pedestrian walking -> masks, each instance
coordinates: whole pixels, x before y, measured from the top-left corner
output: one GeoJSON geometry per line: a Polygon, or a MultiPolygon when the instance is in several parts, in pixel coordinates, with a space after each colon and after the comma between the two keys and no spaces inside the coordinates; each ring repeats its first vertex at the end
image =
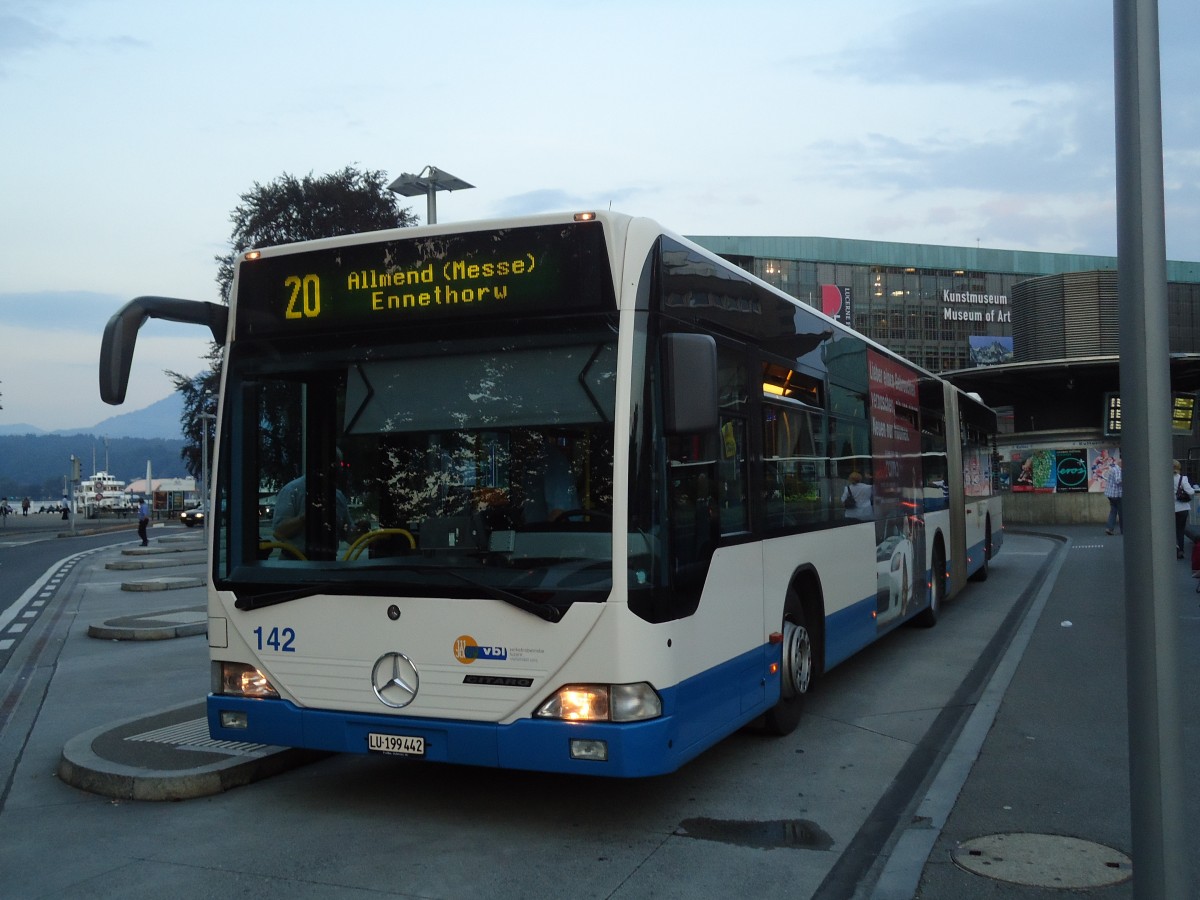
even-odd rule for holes
{"type": "Polygon", "coordinates": [[[1177,559],[1184,559],[1184,536],[1195,488],[1191,485],[1178,460],[1173,460],[1174,477],[1173,482],[1177,554],[1177,559]]]}
{"type": "Polygon", "coordinates": [[[61,519],[64,521],[68,520],[69,516],[69,509],[70,507],[67,496],[64,494],[61,501],[61,519]]]}
{"type": "Polygon", "coordinates": [[[1123,533],[1122,504],[1123,482],[1122,462],[1118,456],[1107,468],[1102,475],[1104,482],[1104,492],[1110,506],[1106,529],[1106,534],[1110,535],[1114,534],[1114,529],[1123,533]]]}
{"type": "Polygon", "coordinates": [[[31,504],[31,499],[27,496],[23,498],[21,505],[22,507],[22,516],[28,516],[31,504]]]}
{"type": "Polygon", "coordinates": [[[138,535],[141,540],[141,546],[148,546],[148,536],[147,531],[149,522],[150,512],[149,506],[144,496],[140,501],[138,508],[138,535]]]}

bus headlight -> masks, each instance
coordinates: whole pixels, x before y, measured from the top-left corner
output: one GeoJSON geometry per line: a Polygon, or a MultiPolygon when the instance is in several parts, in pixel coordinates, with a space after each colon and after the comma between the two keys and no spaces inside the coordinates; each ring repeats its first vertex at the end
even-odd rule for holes
{"type": "Polygon", "coordinates": [[[254,667],[247,664],[231,662],[220,662],[220,694],[256,698],[271,698],[278,699],[280,695],[263,673],[254,667]]]}
{"type": "Polygon", "coordinates": [[[589,722],[602,721],[624,722],[645,720],[662,716],[661,698],[647,682],[633,684],[613,685],[567,685],[560,688],[534,711],[535,717],[589,722]]]}

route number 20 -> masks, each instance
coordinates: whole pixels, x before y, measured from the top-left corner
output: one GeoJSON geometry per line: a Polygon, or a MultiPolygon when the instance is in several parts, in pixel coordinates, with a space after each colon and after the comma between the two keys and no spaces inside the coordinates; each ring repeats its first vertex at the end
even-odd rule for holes
{"type": "Polygon", "coordinates": [[[285,286],[291,289],[291,293],[285,315],[287,319],[311,318],[319,315],[321,303],[320,296],[320,284],[318,276],[309,273],[302,278],[294,275],[285,278],[285,286]]]}

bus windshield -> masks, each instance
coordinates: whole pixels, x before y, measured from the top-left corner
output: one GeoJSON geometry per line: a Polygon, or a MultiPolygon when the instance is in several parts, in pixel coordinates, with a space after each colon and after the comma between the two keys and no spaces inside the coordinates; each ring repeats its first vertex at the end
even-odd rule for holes
{"type": "Polygon", "coordinates": [[[449,597],[498,592],[538,602],[604,599],[612,585],[612,506],[616,347],[613,330],[603,323],[589,333],[575,319],[568,334],[431,342],[337,352],[310,345],[308,350],[264,355],[261,344],[240,360],[234,346],[226,395],[234,426],[226,429],[218,518],[218,585],[251,597],[256,594],[351,593],[449,597]]]}

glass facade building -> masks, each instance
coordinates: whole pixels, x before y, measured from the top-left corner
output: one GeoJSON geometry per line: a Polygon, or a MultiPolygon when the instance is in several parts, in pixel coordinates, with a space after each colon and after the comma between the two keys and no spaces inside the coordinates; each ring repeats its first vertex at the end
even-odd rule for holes
{"type": "MultiPolygon", "coordinates": [[[[834,315],[863,334],[929,370],[939,372],[1013,361],[1013,285],[1042,276],[1117,269],[1116,257],[804,237],[689,236],[691,240],[806,303],[834,315]]],[[[1171,351],[1200,352],[1200,262],[1169,262],[1167,271],[1171,351]]],[[[1070,328],[1070,309],[1063,309],[1061,320],[1070,328]]]]}

